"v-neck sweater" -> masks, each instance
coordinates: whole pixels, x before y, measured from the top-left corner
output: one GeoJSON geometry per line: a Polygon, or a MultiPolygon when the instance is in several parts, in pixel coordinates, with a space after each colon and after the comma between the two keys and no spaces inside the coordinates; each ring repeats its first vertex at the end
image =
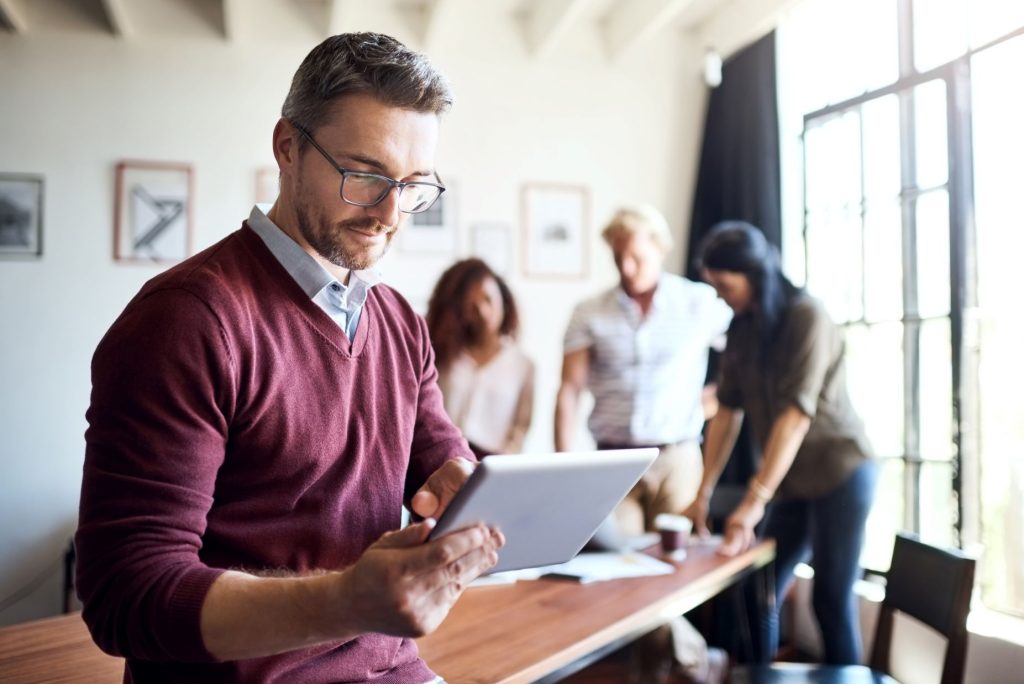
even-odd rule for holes
{"type": "Polygon", "coordinates": [[[353,342],[297,285],[254,232],[244,224],[239,231],[146,283],[101,341],[94,356],[77,547],[77,580],[85,620],[101,648],[127,657],[126,681],[183,681],[424,682],[433,678],[410,640],[376,634],[258,659],[219,663],[205,650],[200,631],[199,612],[209,587],[224,569],[298,573],[348,567],[383,533],[400,527],[402,505],[448,458],[473,456],[444,411],[426,324],[396,291],[382,284],[371,290],[353,342]]]}

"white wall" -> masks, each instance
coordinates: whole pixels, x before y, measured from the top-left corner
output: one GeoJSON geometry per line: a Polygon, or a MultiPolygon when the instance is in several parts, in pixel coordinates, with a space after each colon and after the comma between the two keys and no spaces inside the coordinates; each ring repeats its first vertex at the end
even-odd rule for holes
{"type": "MultiPolygon", "coordinates": [[[[48,569],[53,570],[37,591],[0,615],[0,625],[56,613],[60,607],[58,559],[76,524],[91,355],[100,337],[142,283],[162,270],[155,266],[116,264],[112,259],[114,164],[121,159],[176,160],[195,165],[196,247],[203,248],[239,226],[252,204],[255,169],[271,164],[270,135],[295,67],[319,39],[308,24],[290,16],[264,14],[245,17],[235,42],[167,29],[123,41],[98,32],[0,34],[0,171],[45,175],[44,252],[40,260],[0,262],[0,600],[48,569]]],[[[661,206],[679,235],[687,221],[706,96],[697,76],[701,48],[671,32],[610,64],[595,31],[577,26],[542,60],[527,55],[518,30],[498,4],[458,0],[455,11],[443,17],[426,50],[452,80],[458,101],[443,126],[438,168],[457,184],[462,253],[469,249],[467,226],[480,221],[505,221],[519,231],[519,189],[524,181],[570,182],[589,186],[593,230],[622,202],[645,201],[661,206]]],[[[577,282],[529,281],[516,274],[509,280],[523,307],[525,346],[539,365],[535,422],[526,447],[551,448],[551,417],[560,361],[560,338],[573,302],[614,281],[611,261],[595,236],[590,245],[590,275],[577,282]]],[[[420,303],[449,259],[395,250],[385,261],[390,281],[420,303]]],[[[363,17],[364,25],[416,43],[400,16],[363,17]]]]}

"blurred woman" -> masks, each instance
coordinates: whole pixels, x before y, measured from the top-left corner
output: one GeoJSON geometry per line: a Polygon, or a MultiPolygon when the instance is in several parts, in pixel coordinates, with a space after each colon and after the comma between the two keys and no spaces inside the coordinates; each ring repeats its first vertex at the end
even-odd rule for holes
{"type": "Polygon", "coordinates": [[[426,320],[435,352],[441,390],[447,412],[479,458],[494,453],[519,453],[532,418],[535,366],[515,342],[519,326],[518,310],[511,292],[503,280],[481,259],[469,258],[455,263],[443,273],[430,298],[426,320]]]}
{"type": "Polygon", "coordinates": [[[727,519],[720,553],[733,556],[753,544],[756,526],[765,517],[763,536],[776,539],[776,598],[758,619],[754,659],[765,663],[776,653],[778,637],[778,607],[792,579],[795,565],[811,554],[814,568],[813,605],[823,638],[826,664],[860,663],[861,647],[852,587],[857,576],[866,520],[873,499],[878,469],[861,423],[847,395],[842,334],[821,305],[782,275],[777,251],[755,227],[738,221],[716,225],[701,245],[699,259],[703,275],[735,313],[721,362],[718,395],[720,409],[709,424],[705,449],[705,470],[697,500],[686,511],[699,533],[707,534],[708,499],[731,452],[744,413],[764,455],[742,501],[727,519]]]}

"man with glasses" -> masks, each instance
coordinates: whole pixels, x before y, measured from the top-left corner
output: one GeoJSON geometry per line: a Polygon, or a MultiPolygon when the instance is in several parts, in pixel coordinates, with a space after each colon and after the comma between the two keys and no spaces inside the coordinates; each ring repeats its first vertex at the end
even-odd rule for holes
{"type": "Polygon", "coordinates": [[[452,102],[445,80],[423,57],[383,34],[347,34],[329,38],[309,54],[296,74],[272,139],[280,171],[281,195],[269,210],[256,206],[240,230],[147,283],[110,329],[96,350],[78,533],[78,588],[92,635],[105,650],[127,657],[126,681],[198,682],[289,681],[314,682],[365,681],[426,683],[440,681],[418,657],[412,638],[435,629],[468,582],[495,564],[501,533],[479,526],[427,541],[435,521],[472,470],[472,453],[444,412],[425,323],[373,270],[407,215],[428,209],[444,190],[433,163],[440,118],[452,102]],[[399,530],[403,500],[423,520],[399,530]]]}

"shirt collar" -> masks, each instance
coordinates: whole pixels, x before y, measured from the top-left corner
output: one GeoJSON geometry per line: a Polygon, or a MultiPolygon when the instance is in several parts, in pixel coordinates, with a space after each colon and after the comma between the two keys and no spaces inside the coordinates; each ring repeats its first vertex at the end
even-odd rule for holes
{"type": "MultiPolygon", "coordinates": [[[[248,220],[248,226],[260,237],[271,252],[307,295],[311,299],[331,284],[338,282],[335,277],[269,219],[266,213],[272,205],[258,205],[253,207],[248,220]]],[[[361,293],[361,297],[365,302],[366,290],[381,282],[381,274],[375,268],[350,272],[350,285],[356,278],[364,287],[354,288],[361,293]]],[[[344,284],[338,283],[344,289],[344,284]]]]}
{"type": "MultiPolygon", "coordinates": [[[[665,279],[665,274],[661,273],[658,278],[652,300],[651,311],[662,309],[667,295],[665,291],[666,288],[662,286],[665,279]]],[[[619,305],[629,311],[639,311],[639,306],[626,292],[620,283],[616,289],[616,294],[619,305]]]]}

